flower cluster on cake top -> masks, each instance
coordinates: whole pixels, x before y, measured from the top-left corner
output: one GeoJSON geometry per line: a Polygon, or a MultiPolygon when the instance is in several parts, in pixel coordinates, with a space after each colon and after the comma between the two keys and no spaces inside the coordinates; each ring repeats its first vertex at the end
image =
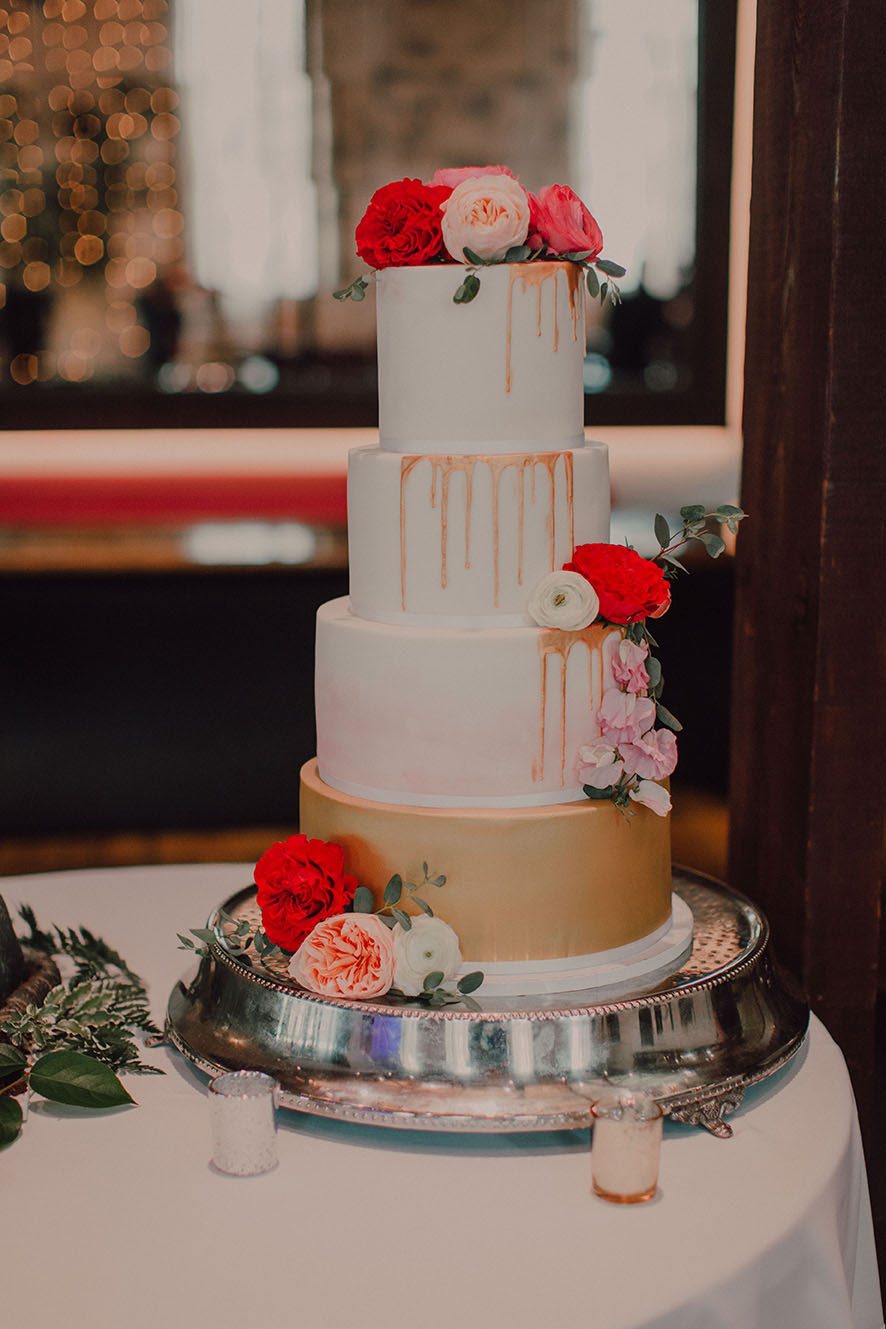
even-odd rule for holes
{"type": "MultiPolygon", "coordinates": [[[[598,223],[569,185],[546,185],[533,195],[506,166],[440,168],[429,182],[407,178],[381,186],[373,195],[355,233],[357,253],[374,271],[386,268],[445,263],[464,263],[469,271],[452,298],[458,303],[467,303],[475,297],[481,284],[476,269],[493,264],[569,260],[584,268],[590,295],[617,302],[621,296],[613,279],[624,275],[624,267],[602,257],[603,239],[598,223]]],[[[334,295],[338,299],[363,299],[369,281],[363,275],[334,295]]]]}
{"type": "Polygon", "coordinates": [[[528,613],[540,627],[579,632],[597,622],[622,628],[623,637],[609,658],[609,674],[604,680],[601,704],[593,717],[600,734],[578,750],[579,774],[587,797],[611,801],[625,813],[637,802],[663,817],[671,810],[670,794],[662,782],[677,768],[676,734],[683,726],[661,702],[663,679],[660,661],[650,651],[658,646],[646,623],[665,614],[671,604],[671,583],[686,569],[676,555],[685,545],[696,543],[716,559],[726,548],[723,538],[708,527],[714,520],[734,534],[745,515],[740,508],[725,503],[711,513],[698,503],[680,508],[681,527],[672,533],[665,517],[657,513],[654,526],[660,552],[652,559],[644,558],[631,547],[598,542],[578,546],[564,567],[541,578],[528,598],[528,613]]]}

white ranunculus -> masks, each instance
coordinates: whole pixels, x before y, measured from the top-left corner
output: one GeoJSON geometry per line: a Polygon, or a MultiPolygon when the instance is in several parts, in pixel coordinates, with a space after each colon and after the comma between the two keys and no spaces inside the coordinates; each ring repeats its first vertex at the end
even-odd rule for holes
{"type": "Polygon", "coordinates": [[[647,780],[640,780],[637,786],[628,792],[631,799],[647,807],[659,816],[666,816],[671,809],[671,801],[669,792],[665,787],[653,781],[647,780]]]}
{"type": "Polygon", "coordinates": [[[596,592],[588,580],[578,572],[563,570],[552,572],[541,578],[532,591],[527,607],[530,615],[539,626],[569,630],[578,630],[589,626],[599,614],[599,600],[596,592]]]}
{"type": "Polygon", "coordinates": [[[528,196],[517,180],[507,175],[495,174],[466,179],[454,188],[450,196],[441,203],[443,240],[448,252],[456,261],[467,262],[464,252],[465,245],[483,260],[501,260],[509,249],[524,242],[528,232],[530,218],[528,196]]]}
{"type": "Polygon", "coordinates": [[[393,928],[394,954],[394,969],[393,986],[408,996],[418,995],[423,989],[424,980],[428,974],[437,971],[444,973],[444,981],[457,977],[462,961],[457,935],[451,927],[440,919],[424,915],[412,918],[412,927],[405,931],[399,923],[393,928]]]}

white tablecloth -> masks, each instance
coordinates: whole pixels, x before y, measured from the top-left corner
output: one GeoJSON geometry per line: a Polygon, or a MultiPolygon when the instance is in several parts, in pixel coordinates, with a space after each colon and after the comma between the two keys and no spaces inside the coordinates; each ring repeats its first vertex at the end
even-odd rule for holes
{"type": "MultiPolygon", "coordinates": [[[[519,1329],[878,1329],[883,1324],[866,1179],[853,1098],[842,1056],[822,1026],[814,1020],[806,1047],[788,1067],[748,1093],[729,1141],[668,1122],[664,1132],[660,1195],[648,1205],[616,1207],[591,1197],[587,1132],[487,1137],[382,1131],[281,1112],[279,1169],[258,1178],[230,1178],[210,1170],[206,1080],[168,1047],[149,1053],[166,1075],[127,1079],[140,1106],[101,1114],[37,1103],[20,1139],[0,1154],[2,1324],[73,1329],[225,1328],[267,1322],[307,1329],[443,1329],[505,1326],[519,1329]]],[[[189,964],[174,934],[203,924],[211,909],[252,876],[249,867],[217,865],[117,869],[0,879],[0,889],[12,913],[22,901],[34,905],[40,924],[82,925],[106,938],[148,982],[158,1021],[170,989],[189,964]]]]}

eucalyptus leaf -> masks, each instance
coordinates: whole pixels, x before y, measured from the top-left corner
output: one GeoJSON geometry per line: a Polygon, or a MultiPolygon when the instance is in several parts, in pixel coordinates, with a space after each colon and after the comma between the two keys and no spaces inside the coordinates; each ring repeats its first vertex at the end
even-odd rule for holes
{"type": "Polygon", "coordinates": [[[723,553],[726,547],[725,543],[721,537],[709,532],[703,532],[697,537],[703,545],[710,557],[717,558],[723,553]]]}
{"type": "Polygon", "coordinates": [[[601,305],[605,303],[606,298],[608,289],[608,282],[603,282],[600,287],[600,299],[601,305]]]}
{"type": "Polygon", "coordinates": [[[53,1101],[90,1108],[103,1109],[134,1103],[132,1098],[109,1066],[77,1051],[67,1050],[47,1053],[33,1065],[30,1075],[30,1085],[34,1091],[53,1101]]]}
{"type": "Polygon", "coordinates": [[[350,297],[356,302],[361,302],[365,297],[365,286],[360,284],[356,284],[351,288],[350,297]]]}
{"type": "Polygon", "coordinates": [[[676,732],[682,731],[683,726],[662,703],[656,702],[656,709],[657,718],[667,727],[676,732]]]}
{"type": "Polygon", "coordinates": [[[432,971],[425,976],[423,983],[423,990],[427,992],[436,990],[442,983],[445,976],[442,971],[432,971]]]}
{"type": "Polygon", "coordinates": [[[22,1128],[23,1115],[21,1107],[17,1100],[7,1095],[1,1095],[0,1100],[0,1147],[4,1147],[10,1144],[16,1139],[22,1128]]]}
{"type": "Polygon", "coordinates": [[[358,886],[355,891],[352,904],[353,911],[357,913],[369,913],[373,912],[374,906],[374,899],[371,890],[365,886],[358,886]]]}
{"type": "Polygon", "coordinates": [[[463,995],[462,1000],[464,1005],[470,1010],[478,1012],[482,1009],[478,1003],[471,996],[463,995]]]}
{"type": "Polygon", "coordinates": [[[598,277],[592,268],[587,268],[586,283],[589,294],[592,298],[596,298],[599,293],[600,285],[598,277]]]}
{"type": "Polygon", "coordinates": [[[530,258],[533,252],[531,248],[524,244],[511,247],[506,253],[503,261],[507,263],[521,263],[530,258]]]}
{"type": "Polygon", "coordinates": [[[190,929],[191,934],[199,939],[200,941],[208,944],[213,942],[217,939],[215,931],[209,928],[200,928],[196,929],[190,929]]]}
{"type": "Polygon", "coordinates": [[[466,246],[463,249],[463,253],[466,260],[471,264],[481,266],[487,265],[489,261],[482,258],[474,251],[466,246]]]}
{"type": "Polygon", "coordinates": [[[480,279],[474,274],[468,274],[455,292],[453,299],[455,303],[462,304],[468,303],[474,299],[480,288],[480,279]]]}
{"type": "Polygon", "coordinates": [[[447,880],[446,876],[441,874],[434,878],[431,882],[435,887],[441,887],[445,885],[447,880]]]}
{"type": "Polygon", "coordinates": [[[429,917],[434,917],[434,910],[421,898],[413,894],[412,899],[417,906],[429,917]]]}
{"type": "Polygon", "coordinates": [[[680,508],[680,516],[684,523],[687,524],[705,519],[705,509],[704,505],[698,504],[693,505],[687,505],[680,508]]]}
{"type": "Polygon", "coordinates": [[[645,662],[646,669],[649,679],[650,687],[656,687],[662,680],[662,667],[660,662],[656,657],[649,655],[645,662]]]}
{"type": "Polygon", "coordinates": [[[396,904],[400,899],[402,894],[403,884],[402,879],[399,874],[394,874],[385,886],[383,898],[386,904],[396,904]]]}
{"type": "Polygon", "coordinates": [[[583,785],[583,792],[592,800],[605,800],[611,798],[613,794],[613,785],[600,789],[590,785],[583,785]]]}
{"type": "Polygon", "coordinates": [[[424,881],[428,879],[429,870],[427,861],[422,862],[423,875],[424,881]]]}
{"type": "Polygon", "coordinates": [[[472,971],[459,979],[456,985],[459,992],[465,995],[478,989],[484,981],[484,975],[482,971],[472,971]]]}
{"type": "Polygon", "coordinates": [[[592,251],[587,250],[583,251],[571,251],[559,256],[564,260],[576,262],[583,262],[590,258],[592,251]]]}
{"type": "Polygon", "coordinates": [[[596,259],[595,264],[596,268],[607,275],[613,277],[621,277],[625,275],[626,269],[622,266],[610,260],[602,259],[596,259]]]}
{"type": "Polygon", "coordinates": [[[687,570],[683,564],[676,558],[672,555],[663,553],[659,556],[672,567],[682,572],[687,573],[687,570]]]}
{"type": "Polygon", "coordinates": [[[654,520],[654,530],[655,536],[662,550],[669,545],[671,537],[669,525],[665,517],[660,513],[656,513],[654,520]]]}
{"type": "Polygon", "coordinates": [[[410,916],[402,910],[395,908],[391,912],[396,922],[400,924],[404,931],[411,931],[412,923],[410,916]]]}
{"type": "Polygon", "coordinates": [[[741,519],[745,518],[747,514],[739,507],[729,504],[720,504],[712,515],[716,518],[724,521],[731,517],[741,519]]]}

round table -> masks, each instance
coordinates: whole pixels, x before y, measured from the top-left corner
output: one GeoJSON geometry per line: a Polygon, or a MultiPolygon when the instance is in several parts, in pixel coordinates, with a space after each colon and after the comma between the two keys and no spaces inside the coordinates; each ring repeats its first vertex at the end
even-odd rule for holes
{"type": "MultiPolygon", "coordinates": [[[[258,1178],[229,1178],[210,1169],[206,1080],[169,1046],[146,1053],[166,1075],[126,1078],[139,1106],[97,1114],[36,1101],[21,1137],[0,1156],[3,1198],[3,1322],[83,1329],[178,1329],[191,1323],[210,1329],[233,1329],[260,1319],[311,1329],[442,1329],[464,1326],[649,1329],[880,1329],[883,1324],[866,1175],[853,1097],[842,1055],[814,1018],[805,1046],[786,1068],[747,1093],[729,1140],[666,1122],[658,1197],[646,1205],[615,1207],[591,1196],[588,1132],[459,1137],[361,1127],[290,1112],[279,1113],[279,1168],[258,1178]]],[[[119,868],[1,878],[0,891],[13,915],[22,902],[32,905],[41,925],[86,926],[116,948],[149,985],[155,1018],[162,1022],[168,992],[190,965],[175,935],[204,924],[213,907],[251,879],[251,864],[119,868]]]]}

